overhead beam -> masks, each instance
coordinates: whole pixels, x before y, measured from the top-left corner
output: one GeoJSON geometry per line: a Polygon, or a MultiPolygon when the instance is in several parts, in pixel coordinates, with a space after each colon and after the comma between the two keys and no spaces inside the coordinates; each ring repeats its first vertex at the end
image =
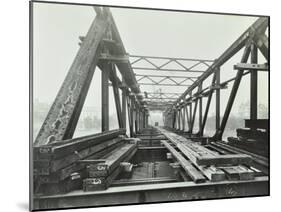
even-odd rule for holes
{"type": "Polygon", "coordinates": [[[137,55],[129,55],[129,57],[134,58],[141,58],[156,59],[174,60],[190,61],[194,61],[207,62],[213,62],[214,60],[207,59],[203,59],[187,58],[173,57],[169,57],[153,56],[145,56],[141,55],[143,56],[137,55]]]}
{"type": "Polygon", "coordinates": [[[190,79],[197,79],[198,77],[185,76],[171,75],[158,75],[144,74],[140,74],[136,73],[135,76],[146,77],[154,77],[169,78],[175,78],[190,79]]]}
{"type": "Polygon", "coordinates": [[[171,84],[157,83],[137,83],[140,85],[147,85],[162,86],[183,86],[187,87],[191,85],[187,84],[171,84]]]}
{"type": "Polygon", "coordinates": [[[157,68],[141,67],[137,67],[133,66],[132,69],[137,70],[145,70],[160,71],[179,72],[193,73],[197,73],[200,74],[205,72],[201,70],[191,70],[177,69],[157,68]]]}

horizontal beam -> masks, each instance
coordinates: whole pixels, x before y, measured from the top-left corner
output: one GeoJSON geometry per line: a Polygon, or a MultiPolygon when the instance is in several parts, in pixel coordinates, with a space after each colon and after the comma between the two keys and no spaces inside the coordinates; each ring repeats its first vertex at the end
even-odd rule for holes
{"type": "Polygon", "coordinates": [[[180,95],[183,93],[176,93],[162,92],[143,92],[143,95],[145,93],[150,94],[154,94],[152,95],[156,94],[157,96],[157,94],[162,95],[180,95]]]}
{"type": "Polygon", "coordinates": [[[236,64],[238,65],[234,65],[234,69],[237,70],[246,70],[261,71],[268,71],[268,64],[255,64],[241,63],[236,64]]]}
{"type": "Polygon", "coordinates": [[[129,55],[129,57],[134,58],[142,58],[155,59],[159,59],[174,60],[190,61],[210,62],[213,62],[214,60],[205,59],[201,59],[187,58],[172,57],[168,57],[154,56],[147,56],[133,55],[129,55]]]}
{"type": "Polygon", "coordinates": [[[132,66],[132,69],[137,70],[150,70],[154,71],[152,70],[157,71],[166,71],[181,72],[192,73],[196,73],[200,74],[205,72],[201,70],[193,70],[177,69],[170,69],[156,68],[140,67],[136,67],[132,66]]]}
{"type": "Polygon", "coordinates": [[[175,78],[190,79],[197,79],[198,77],[183,76],[179,76],[175,75],[177,76],[171,75],[154,75],[146,74],[148,75],[144,74],[135,74],[135,76],[146,77],[154,77],[169,78],[175,78]]]}
{"type": "Polygon", "coordinates": [[[140,85],[147,85],[162,86],[184,86],[187,87],[191,85],[183,84],[170,84],[156,83],[158,84],[154,83],[137,83],[140,85]]]}
{"type": "Polygon", "coordinates": [[[144,100],[152,100],[150,99],[157,100],[173,100],[178,99],[176,97],[172,98],[174,97],[144,97],[144,100]]]}
{"type": "Polygon", "coordinates": [[[118,62],[128,63],[129,61],[129,60],[128,56],[124,55],[125,56],[116,56],[108,54],[101,53],[99,59],[102,60],[113,61],[111,62],[120,63],[118,62]]]}
{"type": "Polygon", "coordinates": [[[208,182],[200,184],[192,182],[161,183],[159,184],[156,183],[147,185],[147,184],[142,185],[122,186],[111,187],[104,191],[87,192],[79,191],[68,194],[61,194],[50,196],[34,196],[34,209],[51,209],[64,208],[64,209],[76,207],[102,206],[117,205],[122,205],[146,203],[168,202],[192,200],[196,197],[197,200],[223,198],[227,198],[269,195],[269,177],[257,177],[253,180],[248,180],[238,181],[236,180],[220,182],[208,182]]]}

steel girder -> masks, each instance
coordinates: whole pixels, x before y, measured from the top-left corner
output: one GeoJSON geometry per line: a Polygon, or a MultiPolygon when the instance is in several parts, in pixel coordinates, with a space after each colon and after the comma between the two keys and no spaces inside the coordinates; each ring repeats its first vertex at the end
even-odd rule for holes
{"type": "MultiPolygon", "coordinates": [[[[166,110],[164,114],[175,114],[169,112],[172,110],[179,109],[192,104],[192,101],[199,101],[199,135],[203,135],[205,125],[213,92],[214,90],[216,93],[216,133],[213,139],[221,139],[222,134],[229,116],[237,91],[242,77],[251,72],[252,93],[253,95],[251,102],[251,111],[253,117],[256,117],[255,113],[256,101],[255,102],[256,94],[256,78],[257,71],[263,71],[268,70],[267,64],[256,64],[257,60],[253,49],[251,64],[247,64],[247,59],[250,53],[250,48],[258,48],[266,59],[268,59],[268,41],[266,35],[264,34],[268,24],[268,18],[259,18],[256,22],[243,33],[205,72],[191,85],[187,89],[174,103],[171,107],[166,110]],[[235,77],[224,82],[220,82],[219,71],[221,66],[240,50],[245,47],[244,55],[240,64],[236,65],[234,69],[238,69],[236,77],[235,77]],[[220,89],[224,88],[230,81],[234,81],[234,85],[225,111],[220,122],[220,89]],[[192,95],[190,94],[196,87],[200,88],[200,86],[206,78],[208,78],[212,73],[214,75],[211,86],[199,91],[192,95]],[[208,98],[203,119],[202,121],[202,109],[200,103],[206,95],[208,98]],[[185,98],[189,94],[192,98],[185,98]],[[249,70],[251,71],[244,71],[249,70]]],[[[195,116],[196,110],[193,111],[191,124],[189,132],[192,131],[193,125],[193,117],[195,116]]],[[[195,103],[195,108],[197,108],[197,103],[195,103]]]]}
{"type": "Polygon", "coordinates": [[[88,192],[86,193],[77,191],[64,195],[45,196],[41,197],[35,197],[34,202],[34,208],[46,209],[67,208],[97,206],[122,205],[145,203],[155,203],[176,201],[199,200],[210,199],[243,197],[260,196],[269,195],[269,186],[268,177],[257,177],[255,180],[218,182],[217,183],[211,182],[197,184],[193,182],[183,182],[169,183],[145,185],[118,187],[112,187],[104,191],[88,192]]]}
{"type": "MultiPolygon", "coordinates": [[[[107,61],[101,58],[101,54],[105,53],[113,55],[121,55],[126,56],[126,52],[115,23],[111,14],[108,8],[103,8],[103,9],[95,7],[97,15],[90,27],[85,37],[80,37],[80,48],[60,89],[53,104],[50,109],[48,114],[42,126],[34,143],[35,147],[72,138],[92,79],[97,64],[104,72],[104,69],[108,69],[110,62],[113,70],[117,66],[124,79],[124,84],[130,88],[131,92],[137,95],[138,102],[142,100],[142,96],[138,95],[140,92],[134,73],[129,62],[125,63],[118,63],[115,61],[107,61]]],[[[119,87],[121,82],[114,73],[109,73],[109,79],[113,81],[114,87],[115,100],[117,101],[117,110],[119,125],[121,127],[123,126],[123,122],[121,114],[121,105],[119,97],[119,87]]],[[[107,96],[107,89],[106,74],[103,74],[103,89],[104,93],[102,101],[105,107],[103,113],[103,126],[102,128],[104,131],[108,129],[108,118],[106,114],[108,105],[107,96]]]]}
{"type": "Polygon", "coordinates": [[[103,37],[109,26],[109,19],[101,16],[97,16],[91,26],[75,58],[65,79],[47,116],[42,126],[34,143],[34,146],[38,146],[66,139],[71,138],[76,127],[89,86],[96,67],[101,49],[101,42],[103,37]]]}
{"type": "MultiPolygon", "coordinates": [[[[209,76],[213,73],[215,72],[216,68],[219,68],[241,49],[244,47],[249,40],[250,39],[252,40],[254,36],[259,37],[264,35],[264,32],[268,25],[268,19],[266,18],[259,18],[256,22],[245,31],[228,49],[216,60],[214,62],[188,89],[183,93],[175,103],[176,104],[178,103],[186,97],[186,95],[196,87],[209,76]]],[[[262,42],[265,43],[267,42],[262,42]]],[[[268,45],[263,45],[266,46],[268,45]]],[[[267,50],[268,52],[268,47],[267,50]]]]}

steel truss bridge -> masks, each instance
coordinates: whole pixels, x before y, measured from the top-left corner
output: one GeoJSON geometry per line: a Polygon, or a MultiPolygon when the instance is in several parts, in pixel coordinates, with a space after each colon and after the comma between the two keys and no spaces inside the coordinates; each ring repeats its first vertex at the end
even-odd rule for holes
{"type": "MultiPolygon", "coordinates": [[[[266,33],[268,26],[268,20],[265,16],[259,18],[216,59],[175,58],[155,56],[131,55],[127,53],[109,8],[94,7],[97,14],[86,35],[80,37],[80,48],[56,97],[33,145],[34,175],[34,208],[74,207],[118,204],[200,199],[261,195],[268,195],[268,158],[236,146],[231,146],[221,141],[242,78],[250,74],[250,119],[246,121],[245,126],[255,130],[265,121],[257,119],[258,75],[258,71],[269,71],[269,63],[258,64],[258,50],[268,62],[269,55],[269,45],[266,33]],[[80,162],[91,155],[97,155],[110,150],[121,139],[137,141],[138,151],[146,152],[155,149],[173,158],[175,169],[179,169],[183,180],[153,178],[150,185],[149,180],[129,181],[124,182],[119,180],[111,181],[118,175],[108,174],[106,183],[114,185],[105,190],[95,190],[89,182],[84,187],[88,192],[76,191],[65,194],[40,193],[37,189],[45,183],[50,183],[62,169],[65,175],[63,179],[68,179],[66,174],[76,170],[78,163],[89,163],[90,159],[80,162]],[[101,70],[101,97],[102,112],[101,127],[102,132],[98,134],[79,138],[72,138],[95,71],[97,67],[101,70]],[[240,50],[244,50],[240,61],[233,66],[237,76],[221,82],[220,71],[222,66],[240,50]],[[113,90],[119,129],[115,131],[109,131],[109,91],[110,85],[113,90]],[[214,97],[215,103],[215,121],[216,133],[210,138],[204,137],[204,130],[208,116],[211,102],[214,97]],[[185,87],[185,91],[181,93],[165,92],[151,92],[141,89],[144,85],[185,87]],[[148,125],[149,111],[158,110],[163,111],[164,128],[156,128],[148,125]],[[210,170],[206,171],[202,166],[207,164],[211,166],[224,164],[231,159],[235,166],[233,173],[225,167],[223,173],[217,170],[215,174],[210,170]],[[231,89],[224,112],[220,107],[220,95],[221,89],[231,89]],[[211,155],[208,159],[199,157],[192,150],[193,144],[190,138],[195,144],[202,143],[197,149],[211,155]],[[237,171],[241,164],[247,164],[250,159],[254,162],[249,167],[255,167],[242,173],[249,178],[243,178],[241,172],[237,171]],[[198,116],[199,131],[194,131],[194,123],[198,116]],[[203,89],[203,84],[210,78],[210,84],[203,89]],[[204,109],[202,103],[204,98],[208,99],[204,109]],[[129,126],[129,138],[125,135],[127,126],[129,126]],[[179,68],[168,68],[172,64],[179,68]],[[153,147],[154,141],[160,144],[153,147]],[[95,152],[97,148],[101,148],[100,152],[95,152]],[[233,86],[227,86],[231,81],[233,86]],[[227,180],[222,176],[228,175],[227,180]],[[183,143],[189,147],[181,146],[183,143]],[[97,143],[102,141],[107,144],[97,143]]],[[[121,154],[114,153],[116,157],[110,160],[116,160],[118,164],[130,155],[127,151],[133,151],[133,145],[121,154]]]]}

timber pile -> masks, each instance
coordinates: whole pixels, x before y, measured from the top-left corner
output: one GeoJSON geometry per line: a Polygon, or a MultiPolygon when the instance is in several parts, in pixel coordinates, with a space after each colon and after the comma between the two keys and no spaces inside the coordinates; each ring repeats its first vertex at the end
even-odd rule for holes
{"type": "MultiPolygon", "coordinates": [[[[122,162],[129,162],[130,160],[135,154],[137,150],[137,141],[133,139],[130,143],[126,143],[106,155],[99,160],[91,159],[84,161],[87,165],[87,173],[88,177],[83,180],[83,191],[89,191],[104,190],[108,188],[112,183],[112,182],[123,170],[122,162]]],[[[132,169],[132,165],[128,163],[123,163],[130,167],[130,171],[132,169]]]]}
{"type": "Polygon", "coordinates": [[[88,176],[85,167],[85,163],[81,163],[81,161],[91,156],[97,159],[102,157],[110,151],[123,144],[125,140],[124,136],[125,132],[124,128],[119,130],[114,130],[102,133],[77,138],[65,140],[51,144],[33,147],[33,157],[34,165],[33,163],[34,177],[35,181],[34,182],[35,193],[51,194],[64,193],[74,189],[81,188],[83,179],[88,176]]]}
{"type": "Polygon", "coordinates": [[[201,145],[197,142],[194,142],[188,139],[163,129],[158,129],[167,137],[169,141],[162,141],[162,144],[170,151],[173,156],[179,163],[188,175],[192,178],[194,182],[199,183],[203,182],[207,180],[214,181],[221,181],[226,179],[237,180],[249,180],[254,178],[254,171],[249,168],[252,161],[252,156],[245,154],[221,154],[218,152],[209,149],[201,145]]]}

